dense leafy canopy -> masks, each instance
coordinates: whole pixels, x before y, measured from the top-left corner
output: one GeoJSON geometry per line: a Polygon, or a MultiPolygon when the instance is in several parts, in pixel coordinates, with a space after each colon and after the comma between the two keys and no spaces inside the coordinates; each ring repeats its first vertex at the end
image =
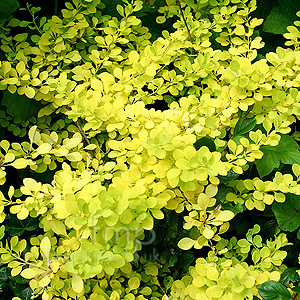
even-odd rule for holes
{"type": "Polygon", "coordinates": [[[14,300],[36,298],[44,300],[73,299],[85,300],[102,299],[118,300],[175,299],[195,300],[294,299],[299,296],[299,229],[300,159],[299,148],[300,88],[299,5],[294,1],[267,1],[269,8],[263,12],[262,2],[253,0],[141,1],[75,0],[63,3],[61,11],[57,1],[51,14],[29,4],[25,8],[30,18],[15,10],[20,6],[17,1],[4,2],[0,6],[1,59],[0,64],[0,223],[0,281],[2,298],[14,300]],[[282,34],[286,40],[279,47],[263,41],[270,34],[282,34]]]}

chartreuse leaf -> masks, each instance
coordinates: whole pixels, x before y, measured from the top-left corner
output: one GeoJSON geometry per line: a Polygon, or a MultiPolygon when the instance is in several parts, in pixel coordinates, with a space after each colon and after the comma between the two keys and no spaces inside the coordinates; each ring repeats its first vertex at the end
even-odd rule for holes
{"type": "Polygon", "coordinates": [[[280,162],[284,164],[289,164],[300,163],[300,150],[299,152],[300,147],[295,140],[290,136],[286,135],[282,135],[278,145],[274,146],[264,145],[259,148],[264,154],[260,160],[256,160],[255,163],[260,177],[263,177],[271,173],[274,169],[279,167],[280,162]]]}
{"type": "Polygon", "coordinates": [[[178,243],[178,246],[179,248],[184,250],[188,250],[193,247],[196,241],[190,238],[185,238],[181,239],[178,243]]]}
{"type": "Polygon", "coordinates": [[[28,269],[24,269],[21,273],[21,276],[27,279],[31,279],[45,272],[46,271],[38,268],[26,268],[28,269]]]}
{"type": "Polygon", "coordinates": [[[134,290],[138,288],[140,285],[140,279],[137,277],[133,277],[129,279],[128,284],[130,290],[134,290]]]}
{"type": "Polygon", "coordinates": [[[291,232],[296,230],[300,225],[300,208],[299,197],[298,195],[290,194],[286,194],[286,198],[285,202],[281,203],[275,202],[272,205],[272,209],[278,222],[280,228],[285,231],[289,231],[291,232]]]}
{"type": "Polygon", "coordinates": [[[75,292],[79,294],[80,293],[83,291],[83,281],[81,277],[75,274],[74,276],[73,274],[72,283],[72,287],[75,292]]]}
{"type": "Polygon", "coordinates": [[[51,243],[49,238],[48,237],[44,237],[41,242],[40,245],[40,249],[42,254],[45,258],[49,259],[49,255],[51,248],[51,243]]]}
{"type": "Polygon", "coordinates": [[[61,235],[67,236],[66,228],[62,221],[57,220],[53,219],[55,220],[50,221],[50,224],[51,228],[56,234],[61,235]]]}
{"type": "Polygon", "coordinates": [[[24,158],[19,158],[17,159],[11,163],[11,166],[17,169],[23,169],[27,167],[29,162],[29,161],[24,158]]]}
{"type": "Polygon", "coordinates": [[[291,296],[287,288],[281,283],[277,282],[273,280],[269,280],[260,285],[258,289],[260,296],[264,298],[262,299],[269,300],[290,300],[291,296]]]}

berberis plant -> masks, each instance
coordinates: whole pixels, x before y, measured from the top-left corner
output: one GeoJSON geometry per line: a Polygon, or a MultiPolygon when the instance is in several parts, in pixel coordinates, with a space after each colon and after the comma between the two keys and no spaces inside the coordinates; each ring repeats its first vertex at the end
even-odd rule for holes
{"type": "MultiPolygon", "coordinates": [[[[287,42],[272,51],[265,50],[261,35],[263,19],[255,17],[256,0],[158,0],[154,1],[126,0],[121,1],[79,0],[64,3],[66,7],[52,15],[39,17],[40,8],[27,4],[28,19],[25,12],[10,14],[19,4],[15,1],[2,1],[1,33],[0,87],[2,95],[0,117],[0,182],[1,186],[0,269],[1,299],[24,299],[133,300],[184,299],[189,300],[300,299],[299,247],[300,243],[300,154],[299,149],[300,77],[299,20],[283,34],[287,42]]],[[[267,19],[272,21],[272,11],[267,19]]]]}

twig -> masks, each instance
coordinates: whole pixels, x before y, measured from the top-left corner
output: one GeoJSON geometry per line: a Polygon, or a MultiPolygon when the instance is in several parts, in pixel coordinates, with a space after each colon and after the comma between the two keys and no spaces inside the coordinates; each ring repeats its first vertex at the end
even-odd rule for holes
{"type": "Polygon", "coordinates": [[[76,127],[77,126],[81,134],[84,138],[88,145],[90,145],[91,144],[83,130],[80,125],[77,119],[76,123],[76,127]]]}
{"type": "MultiPolygon", "coordinates": [[[[183,19],[185,26],[187,29],[187,30],[189,37],[190,42],[193,43],[193,42],[190,31],[186,22],[186,20],[183,13],[180,2],[178,1],[180,0],[177,0],[177,3],[179,7],[180,13],[183,19]]],[[[193,47],[192,46],[192,51],[193,55],[195,55],[195,51],[193,47]]]]}
{"type": "MultiPolygon", "coordinates": [[[[221,151],[220,153],[221,153],[228,147],[228,143],[230,142],[228,142],[221,151]]],[[[233,134],[230,139],[231,141],[234,137],[234,136],[233,134]]]]}

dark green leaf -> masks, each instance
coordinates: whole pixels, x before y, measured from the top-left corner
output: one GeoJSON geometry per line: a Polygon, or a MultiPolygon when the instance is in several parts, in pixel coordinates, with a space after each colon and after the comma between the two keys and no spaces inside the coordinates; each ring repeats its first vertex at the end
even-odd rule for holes
{"type": "Polygon", "coordinates": [[[3,266],[2,268],[1,266],[0,273],[0,284],[1,284],[6,281],[9,277],[10,270],[7,266],[3,266]]]}
{"type": "Polygon", "coordinates": [[[261,178],[267,175],[280,166],[280,162],[284,164],[289,164],[291,165],[295,163],[300,163],[300,148],[296,141],[291,136],[285,135],[281,135],[281,139],[277,146],[261,146],[260,149],[264,154],[260,160],[256,160],[255,163],[259,174],[261,178]]]}
{"type": "Polygon", "coordinates": [[[177,254],[174,254],[170,257],[169,262],[169,266],[172,267],[177,263],[178,259],[178,258],[177,254]]]}
{"type": "Polygon", "coordinates": [[[297,286],[293,288],[292,287],[292,291],[296,293],[300,293],[300,286],[297,286]]]}
{"type": "Polygon", "coordinates": [[[10,279],[19,284],[23,285],[27,283],[28,281],[29,280],[24,278],[20,275],[14,276],[15,277],[11,276],[10,271],[9,274],[10,279]]]}
{"type": "Polygon", "coordinates": [[[163,285],[165,289],[165,291],[169,290],[171,288],[172,284],[174,281],[173,277],[171,276],[169,276],[163,280],[163,285]]]}
{"type": "Polygon", "coordinates": [[[226,176],[218,176],[221,182],[222,183],[226,183],[236,179],[236,178],[240,175],[231,170],[228,171],[226,176]]]}
{"type": "Polygon", "coordinates": [[[286,287],[282,284],[278,282],[272,280],[268,280],[270,281],[265,282],[259,286],[258,290],[261,297],[262,297],[266,300],[290,300],[291,296],[289,292],[286,287]]]}
{"type": "Polygon", "coordinates": [[[283,284],[287,284],[291,282],[295,282],[299,281],[300,277],[297,272],[298,268],[294,267],[286,269],[281,275],[280,280],[280,282],[283,284]]]}
{"type": "Polygon", "coordinates": [[[289,4],[288,1],[284,0],[285,1],[280,1],[280,3],[278,6],[274,7],[270,13],[267,17],[263,24],[263,30],[266,32],[277,34],[283,34],[287,32],[287,26],[289,26],[293,25],[293,22],[297,19],[296,15],[297,9],[296,9],[289,4]]]}
{"type": "Polygon", "coordinates": [[[243,206],[239,203],[235,204],[231,203],[227,203],[223,205],[222,204],[222,209],[227,210],[229,210],[235,213],[235,214],[240,213],[242,213],[244,211],[243,206]]]}
{"type": "Polygon", "coordinates": [[[30,300],[32,295],[32,291],[30,287],[26,287],[18,296],[23,300],[30,300]]]}
{"type": "Polygon", "coordinates": [[[278,222],[280,228],[285,231],[289,231],[291,232],[296,230],[300,225],[300,196],[298,195],[290,194],[286,194],[286,198],[285,202],[281,203],[275,202],[272,205],[272,209],[278,222]]]}
{"type": "Polygon", "coordinates": [[[198,150],[199,149],[203,146],[207,146],[211,152],[215,151],[216,149],[216,147],[213,141],[214,140],[212,140],[208,138],[204,137],[205,138],[202,138],[198,140],[194,143],[194,147],[198,150]]]}
{"type": "Polygon", "coordinates": [[[19,8],[19,4],[17,0],[1,0],[0,3],[0,23],[1,23],[5,22],[8,18],[15,10],[19,8]]]}
{"type": "Polygon", "coordinates": [[[173,102],[177,100],[172,96],[170,95],[164,95],[164,97],[163,98],[165,102],[169,105],[173,102]]]}
{"type": "Polygon", "coordinates": [[[6,230],[9,235],[14,236],[19,236],[25,232],[25,230],[28,231],[32,231],[38,228],[38,224],[37,220],[32,218],[28,218],[24,220],[20,220],[14,215],[10,215],[8,224],[6,226],[6,230]]]}
{"type": "Polygon", "coordinates": [[[241,135],[248,133],[250,131],[255,127],[256,123],[256,119],[254,118],[248,119],[250,118],[245,118],[243,114],[239,119],[234,129],[234,136],[241,135]]]}
{"type": "Polygon", "coordinates": [[[227,193],[227,186],[224,184],[222,183],[218,185],[218,191],[215,197],[217,201],[221,200],[227,193]]]}
{"type": "Polygon", "coordinates": [[[7,91],[3,91],[3,98],[1,104],[7,107],[7,113],[15,118],[20,122],[20,121],[24,121],[29,119],[33,116],[36,116],[38,112],[43,106],[40,102],[35,101],[34,99],[30,99],[28,98],[24,95],[20,95],[16,93],[12,94],[7,91]]]}
{"type": "Polygon", "coordinates": [[[184,252],[182,256],[179,257],[181,258],[179,258],[177,266],[180,267],[186,267],[191,265],[195,258],[195,256],[193,252],[192,252],[186,251],[188,252],[184,252]]]}

